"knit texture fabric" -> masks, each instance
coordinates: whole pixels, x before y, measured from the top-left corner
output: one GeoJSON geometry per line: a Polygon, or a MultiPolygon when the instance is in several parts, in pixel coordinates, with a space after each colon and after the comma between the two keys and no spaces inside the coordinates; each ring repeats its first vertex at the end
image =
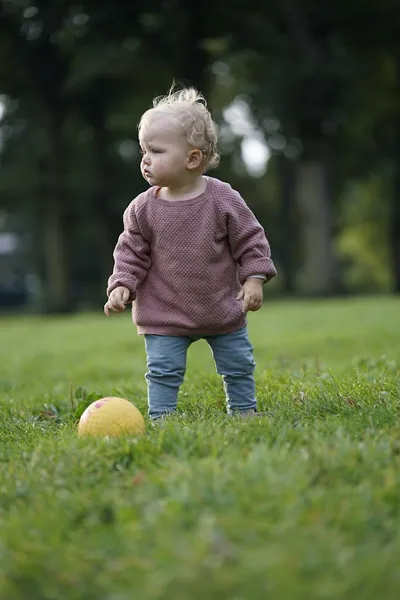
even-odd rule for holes
{"type": "Polygon", "coordinates": [[[277,274],[271,256],[270,247],[263,229],[252,212],[238,193],[230,185],[215,178],[207,177],[206,189],[202,194],[189,200],[171,201],[161,199],[158,195],[159,188],[152,187],[132,201],[123,214],[124,229],[119,238],[114,251],[114,270],[108,282],[107,295],[118,286],[124,286],[131,291],[132,315],[139,334],[180,335],[210,335],[232,332],[246,325],[246,318],[242,311],[243,303],[235,298],[246,279],[254,274],[265,274],[267,282],[277,274]]]}

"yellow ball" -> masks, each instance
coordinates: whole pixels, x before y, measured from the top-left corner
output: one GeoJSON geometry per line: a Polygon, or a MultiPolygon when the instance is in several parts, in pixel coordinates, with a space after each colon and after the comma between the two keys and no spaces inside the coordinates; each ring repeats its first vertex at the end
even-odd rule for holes
{"type": "Polygon", "coordinates": [[[142,415],[138,409],[129,401],[125,399],[117,397],[105,397],[94,402],[88,406],[81,416],[78,427],[78,434],[82,436],[106,436],[133,435],[140,434],[145,432],[145,423],[142,415]]]}

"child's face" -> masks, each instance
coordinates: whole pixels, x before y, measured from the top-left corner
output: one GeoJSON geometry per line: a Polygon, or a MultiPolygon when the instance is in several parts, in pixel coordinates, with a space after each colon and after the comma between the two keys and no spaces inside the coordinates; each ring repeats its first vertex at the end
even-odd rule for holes
{"type": "Polygon", "coordinates": [[[190,169],[189,165],[190,161],[191,148],[185,139],[178,125],[171,119],[162,115],[155,115],[147,120],[142,126],[139,133],[139,140],[143,156],[141,163],[141,171],[143,176],[150,185],[155,185],[165,187],[172,187],[184,181],[190,169]]]}

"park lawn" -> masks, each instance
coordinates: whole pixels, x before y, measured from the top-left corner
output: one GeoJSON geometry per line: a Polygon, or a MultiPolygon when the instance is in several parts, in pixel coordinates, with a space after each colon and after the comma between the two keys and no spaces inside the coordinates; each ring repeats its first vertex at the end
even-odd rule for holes
{"type": "Polygon", "coordinates": [[[100,313],[54,318],[25,316],[0,319],[1,338],[0,357],[0,600],[228,600],[393,599],[400,598],[400,299],[380,297],[358,299],[267,302],[260,312],[249,315],[249,327],[257,362],[257,383],[260,408],[274,410],[274,417],[244,421],[225,417],[223,390],[206,343],[201,340],[189,349],[187,377],[180,394],[179,414],[164,428],[153,428],[147,420],[147,434],[139,439],[93,440],[76,437],[76,413],[88,397],[119,395],[131,400],[146,413],[145,356],[142,337],[138,337],[127,313],[107,319],[100,313]]]}

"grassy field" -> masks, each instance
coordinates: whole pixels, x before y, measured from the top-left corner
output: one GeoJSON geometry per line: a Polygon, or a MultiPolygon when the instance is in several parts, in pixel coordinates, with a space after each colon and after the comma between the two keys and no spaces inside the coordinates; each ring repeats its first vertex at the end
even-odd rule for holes
{"type": "Polygon", "coordinates": [[[249,327],[257,362],[257,379],[260,408],[274,410],[274,418],[245,421],[225,417],[223,392],[206,343],[200,341],[189,350],[187,378],[180,394],[180,413],[163,430],[150,427],[142,439],[84,440],[76,436],[76,418],[85,402],[97,396],[118,395],[129,398],[146,413],[145,358],[143,343],[126,314],[107,319],[100,314],[48,319],[31,317],[1,319],[0,406],[0,600],[239,600],[336,599],[340,600],[395,599],[400,597],[400,301],[386,297],[336,301],[267,303],[261,312],[249,316],[249,327]]]}

